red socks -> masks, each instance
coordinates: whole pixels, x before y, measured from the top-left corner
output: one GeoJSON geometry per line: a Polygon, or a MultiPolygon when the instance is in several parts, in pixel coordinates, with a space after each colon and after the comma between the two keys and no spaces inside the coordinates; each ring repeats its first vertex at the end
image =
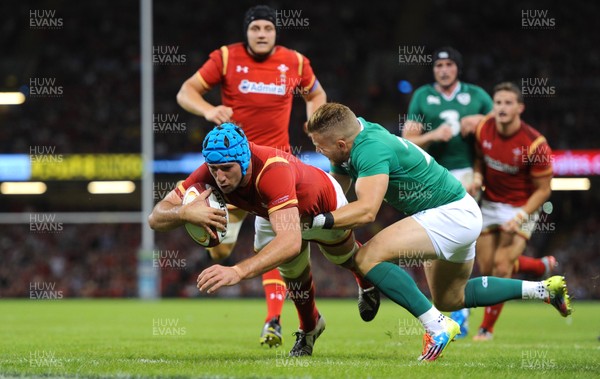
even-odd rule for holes
{"type": "Polygon", "coordinates": [[[520,255],[517,262],[514,267],[514,273],[527,273],[532,274],[538,277],[544,275],[545,271],[545,265],[541,259],[520,255]]]}
{"type": "Polygon", "coordinates": [[[280,316],[284,303],[286,292],[286,286],[277,268],[262,274],[262,283],[264,288],[267,307],[267,315],[265,321],[266,323],[273,318],[280,316]]]}
{"type": "Polygon", "coordinates": [[[315,302],[315,288],[311,274],[306,282],[302,282],[295,279],[287,279],[288,294],[289,298],[293,301],[297,311],[300,323],[299,328],[305,332],[309,332],[315,329],[319,314],[315,302]]]}
{"type": "Polygon", "coordinates": [[[504,303],[500,303],[492,306],[485,307],[485,311],[484,318],[480,327],[485,329],[491,333],[492,333],[495,324],[502,310],[504,303]]]}

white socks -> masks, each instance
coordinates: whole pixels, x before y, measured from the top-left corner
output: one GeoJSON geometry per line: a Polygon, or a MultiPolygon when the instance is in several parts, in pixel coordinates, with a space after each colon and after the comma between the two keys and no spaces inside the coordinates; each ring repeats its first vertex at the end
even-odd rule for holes
{"type": "Polygon", "coordinates": [[[545,286],[543,282],[523,281],[522,284],[522,299],[539,299],[544,300],[549,297],[549,293],[545,286]]]}
{"type": "Polygon", "coordinates": [[[420,316],[418,318],[423,325],[427,333],[434,335],[440,332],[445,330],[445,323],[443,323],[445,316],[438,310],[433,306],[429,310],[420,316]]]}

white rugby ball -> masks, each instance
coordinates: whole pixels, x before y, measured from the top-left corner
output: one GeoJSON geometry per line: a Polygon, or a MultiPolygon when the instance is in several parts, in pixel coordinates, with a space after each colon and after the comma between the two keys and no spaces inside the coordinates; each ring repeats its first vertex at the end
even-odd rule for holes
{"type": "MultiPolygon", "coordinates": [[[[183,199],[183,204],[187,204],[191,202],[203,192],[208,189],[212,189],[211,194],[206,199],[206,205],[218,209],[224,210],[226,214],[227,225],[229,221],[229,216],[224,196],[216,187],[203,183],[195,183],[188,188],[185,193],[183,199]]],[[[186,222],[185,227],[188,233],[195,242],[205,247],[214,247],[221,243],[226,236],[227,230],[221,231],[214,227],[210,229],[217,235],[216,239],[212,238],[208,232],[203,227],[186,222]]]]}

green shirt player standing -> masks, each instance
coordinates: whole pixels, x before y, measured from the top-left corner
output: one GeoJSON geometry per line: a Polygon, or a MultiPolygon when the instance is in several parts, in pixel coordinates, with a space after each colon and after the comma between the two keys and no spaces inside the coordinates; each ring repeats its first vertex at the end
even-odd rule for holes
{"type": "Polygon", "coordinates": [[[462,308],[490,305],[512,299],[539,299],[552,303],[564,317],[571,313],[570,302],[563,277],[559,276],[536,282],[504,278],[484,277],[470,279],[475,255],[475,242],[482,229],[482,214],[475,200],[465,192],[460,183],[427,153],[409,141],[391,134],[381,126],[357,117],[347,106],[335,103],[325,103],[309,118],[307,130],[317,150],[332,162],[332,175],[346,191],[353,181],[357,199],[333,211],[314,216],[312,228],[348,229],[363,226],[374,221],[383,200],[410,215],[388,226],[379,232],[355,254],[355,264],[361,274],[389,298],[406,309],[421,322],[426,331],[420,360],[436,360],[460,331],[459,325],[439,311],[454,311],[462,308]],[[412,278],[398,265],[391,262],[400,259],[427,260],[424,269],[433,300],[433,305],[418,288],[412,278]]]}
{"type": "Polygon", "coordinates": [[[403,133],[403,137],[426,149],[440,164],[449,170],[465,187],[471,184],[472,178],[472,168],[474,157],[474,144],[473,133],[480,120],[492,110],[493,102],[490,96],[481,88],[472,84],[460,82],[458,78],[462,67],[462,57],[460,53],[451,47],[444,47],[433,53],[433,70],[435,83],[422,86],[416,90],[410,102],[403,133]]]}

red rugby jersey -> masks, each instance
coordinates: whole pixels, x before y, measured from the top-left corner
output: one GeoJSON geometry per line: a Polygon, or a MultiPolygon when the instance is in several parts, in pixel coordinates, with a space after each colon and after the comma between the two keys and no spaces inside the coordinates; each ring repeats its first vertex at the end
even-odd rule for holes
{"type": "Polygon", "coordinates": [[[274,53],[262,62],[257,62],[251,57],[242,43],[235,43],[221,48],[212,52],[208,59],[198,71],[199,78],[208,89],[221,83],[222,104],[233,108],[232,121],[242,128],[250,141],[262,145],[288,150],[289,146],[289,124],[294,93],[308,93],[313,90],[316,80],[308,59],[299,53],[281,46],[276,46],[274,53]]]}
{"type": "MultiPolygon", "coordinates": [[[[252,169],[250,183],[245,187],[239,187],[231,193],[225,195],[227,203],[267,219],[269,214],[277,210],[293,207],[298,207],[301,216],[307,215],[314,216],[321,213],[337,209],[337,204],[335,188],[325,172],[315,167],[305,164],[294,156],[277,149],[250,143],[252,169]]],[[[176,188],[176,192],[182,199],[186,189],[194,183],[203,182],[217,187],[216,182],[210,173],[207,165],[205,162],[191,174],[176,188]]]]}
{"type": "Polygon", "coordinates": [[[522,121],[519,130],[512,135],[507,137],[500,135],[496,128],[496,122],[494,116],[488,116],[478,126],[476,132],[476,146],[479,156],[483,162],[483,173],[485,189],[484,198],[491,201],[520,206],[524,205],[534,190],[531,178],[551,176],[553,172],[552,161],[552,152],[544,136],[531,126],[522,121]]]}

